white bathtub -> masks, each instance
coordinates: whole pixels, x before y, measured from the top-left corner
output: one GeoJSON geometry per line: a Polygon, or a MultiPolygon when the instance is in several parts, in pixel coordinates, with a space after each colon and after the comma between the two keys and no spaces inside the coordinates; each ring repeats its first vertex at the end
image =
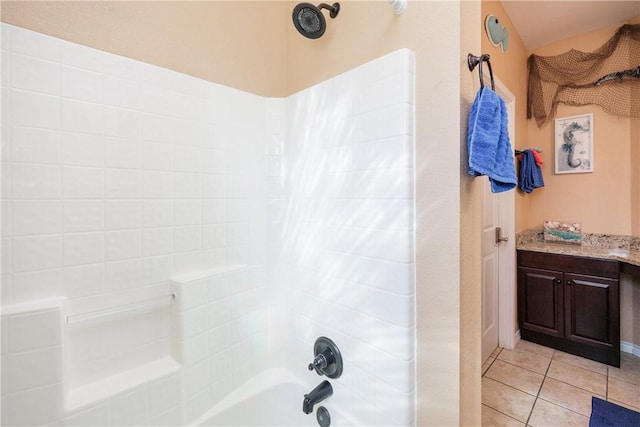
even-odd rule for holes
{"type": "MultiPolygon", "coordinates": [[[[196,426],[289,426],[318,426],[315,409],[312,414],[304,414],[302,410],[303,395],[310,392],[313,387],[307,387],[289,371],[282,369],[270,369],[261,373],[228,395],[192,424],[196,426]]],[[[353,422],[332,406],[331,397],[315,407],[324,406],[329,410],[331,417],[331,426],[353,426],[362,424],[353,422]]]]}

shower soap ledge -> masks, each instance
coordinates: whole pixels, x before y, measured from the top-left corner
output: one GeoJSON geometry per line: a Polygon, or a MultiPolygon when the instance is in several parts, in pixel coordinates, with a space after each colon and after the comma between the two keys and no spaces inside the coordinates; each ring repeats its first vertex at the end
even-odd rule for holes
{"type": "Polygon", "coordinates": [[[92,383],[71,389],[67,393],[65,401],[65,410],[68,411],[76,410],[104,399],[112,397],[120,393],[134,388],[144,384],[148,384],[157,379],[175,373],[180,369],[180,365],[170,357],[165,357],[151,362],[92,383]]]}
{"type": "Polygon", "coordinates": [[[210,269],[204,270],[200,270],[181,274],[170,277],[170,281],[177,284],[181,284],[190,282],[208,277],[222,275],[231,272],[244,269],[249,266],[245,264],[233,264],[235,265],[222,266],[210,269]]]}
{"type": "Polygon", "coordinates": [[[18,304],[1,306],[1,315],[6,316],[29,313],[52,310],[59,309],[63,307],[67,297],[53,297],[51,298],[41,299],[18,304]]]}

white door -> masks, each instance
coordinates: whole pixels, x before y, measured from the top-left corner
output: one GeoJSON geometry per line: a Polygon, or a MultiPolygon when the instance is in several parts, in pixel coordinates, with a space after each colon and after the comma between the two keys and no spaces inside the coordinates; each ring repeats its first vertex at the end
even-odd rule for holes
{"type": "Polygon", "coordinates": [[[491,192],[490,184],[488,178],[483,178],[483,203],[482,226],[482,251],[481,255],[482,265],[482,362],[484,363],[498,345],[499,341],[499,247],[495,241],[496,229],[499,225],[499,212],[498,197],[491,192]]]}
{"type": "MultiPolygon", "coordinates": [[[[487,178],[483,178],[482,254],[482,363],[486,360],[497,346],[511,349],[515,347],[517,337],[516,330],[515,293],[516,282],[515,267],[515,194],[515,190],[495,194],[491,193],[490,184],[487,178]],[[501,228],[501,236],[509,239],[496,244],[496,226],[501,228]]],[[[509,123],[508,129],[512,146],[515,147],[515,96],[503,85],[499,79],[495,78],[496,91],[504,100],[507,106],[509,123]]]]}

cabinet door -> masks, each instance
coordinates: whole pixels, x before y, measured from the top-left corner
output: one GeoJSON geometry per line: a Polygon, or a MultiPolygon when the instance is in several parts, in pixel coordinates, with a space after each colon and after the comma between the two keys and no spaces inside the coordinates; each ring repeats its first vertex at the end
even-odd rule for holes
{"type": "Polygon", "coordinates": [[[547,335],[560,337],[564,337],[564,328],[562,272],[524,267],[518,267],[518,315],[520,328],[542,333],[547,335]]]}
{"type": "Polygon", "coordinates": [[[566,310],[565,315],[566,337],[572,341],[611,348],[617,348],[619,344],[619,284],[617,280],[590,276],[571,274],[567,273],[564,277],[565,281],[565,304],[566,310]]]}

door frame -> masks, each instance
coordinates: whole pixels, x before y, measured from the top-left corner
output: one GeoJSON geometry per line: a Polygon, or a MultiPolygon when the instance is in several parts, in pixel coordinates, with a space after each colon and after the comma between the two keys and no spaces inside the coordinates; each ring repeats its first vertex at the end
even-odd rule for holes
{"type": "MultiPolygon", "coordinates": [[[[498,250],[499,262],[498,317],[498,345],[503,348],[514,349],[520,338],[520,334],[517,328],[516,309],[516,260],[515,237],[515,195],[516,189],[498,194],[500,207],[498,216],[500,225],[503,231],[503,236],[508,237],[507,241],[500,245],[498,250]]],[[[516,148],[515,119],[515,96],[494,74],[495,91],[504,101],[506,105],[509,119],[508,128],[512,148],[516,148]]],[[[486,73],[482,78],[490,88],[490,78],[486,73]]]]}

